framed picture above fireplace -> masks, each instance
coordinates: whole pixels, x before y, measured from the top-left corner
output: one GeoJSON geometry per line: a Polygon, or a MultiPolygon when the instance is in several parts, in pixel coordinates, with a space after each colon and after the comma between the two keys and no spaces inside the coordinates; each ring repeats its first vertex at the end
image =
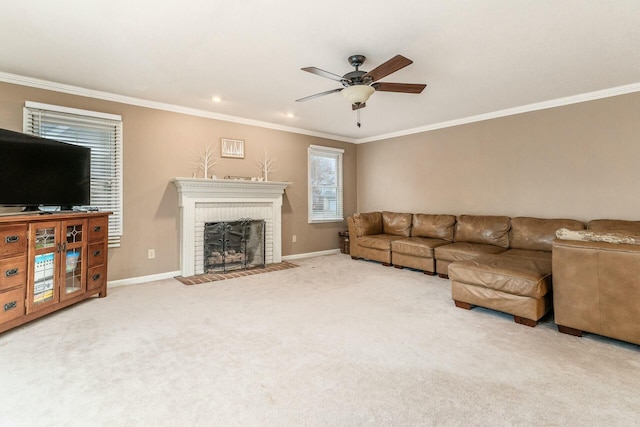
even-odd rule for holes
{"type": "Polygon", "coordinates": [[[221,157],[230,158],[244,158],[244,140],[229,139],[221,138],[221,157]]]}

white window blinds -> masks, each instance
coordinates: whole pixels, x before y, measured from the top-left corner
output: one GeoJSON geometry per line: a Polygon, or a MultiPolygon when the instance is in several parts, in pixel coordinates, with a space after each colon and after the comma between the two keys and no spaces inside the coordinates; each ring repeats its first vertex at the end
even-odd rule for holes
{"type": "Polygon", "coordinates": [[[109,247],[119,247],[122,233],[122,121],[120,116],[37,103],[27,102],[24,111],[24,132],[39,136],[91,148],[91,206],[97,208],[101,211],[110,211],[114,213],[109,217],[109,247]]]}
{"type": "Polygon", "coordinates": [[[327,147],[311,145],[308,150],[308,217],[309,223],[318,222],[343,221],[343,156],[344,150],[327,147]]]}

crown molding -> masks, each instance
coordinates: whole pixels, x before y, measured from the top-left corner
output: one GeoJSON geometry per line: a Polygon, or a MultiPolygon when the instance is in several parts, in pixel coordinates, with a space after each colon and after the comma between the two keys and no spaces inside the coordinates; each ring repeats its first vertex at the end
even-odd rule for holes
{"type": "Polygon", "coordinates": [[[640,92],[640,82],[572,96],[555,99],[463,118],[433,124],[391,133],[383,134],[366,138],[352,138],[271,123],[170,104],[152,101],[64,84],[4,72],[0,72],[0,81],[25,86],[131,105],[177,113],[247,125],[351,143],[360,144],[394,138],[456,126],[519,114],[547,109],[632,93],[640,92]]]}
{"type": "Polygon", "coordinates": [[[18,75],[4,72],[0,72],[0,82],[4,82],[19,85],[69,94],[148,108],[183,114],[258,127],[287,132],[351,143],[356,143],[355,139],[342,136],[319,132],[240,117],[164,103],[95,90],[18,75]]]}
{"type": "Polygon", "coordinates": [[[440,129],[514,115],[585,102],[599,99],[640,92],[640,83],[636,83],[567,97],[526,105],[468,117],[405,130],[367,138],[356,139],[355,143],[360,144],[404,136],[440,129]]]}

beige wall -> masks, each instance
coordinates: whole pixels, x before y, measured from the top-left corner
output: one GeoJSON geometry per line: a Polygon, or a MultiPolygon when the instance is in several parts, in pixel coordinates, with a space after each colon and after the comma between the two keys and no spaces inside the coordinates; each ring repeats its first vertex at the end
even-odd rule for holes
{"type": "Polygon", "coordinates": [[[436,213],[501,214],[512,216],[564,217],[585,220],[598,218],[640,219],[640,93],[631,94],[496,119],[381,141],[358,145],[358,210],[362,212],[376,210],[436,213]]]}
{"type": "Polygon", "coordinates": [[[220,159],[213,172],[218,176],[259,176],[256,163],[263,154],[266,147],[277,160],[276,171],[270,175],[270,180],[291,181],[292,185],[287,188],[282,209],[283,227],[282,235],[283,255],[301,254],[338,248],[338,231],[346,230],[346,223],[307,224],[307,147],[311,144],[344,148],[344,191],[345,215],[352,215],[356,206],[356,145],[315,137],[145,108],[4,83],[0,83],[0,128],[22,131],[22,109],[26,100],[122,115],[124,138],[123,152],[124,156],[124,233],[121,247],[110,250],[109,263],[109,280],[119,280],[179,270],[177,192],[169,180],[174,177],[191,177],[193,170],[191,163],[201,151],[204,144],[215,144],[219,151],[221,137],[245,140],[245,159],[220,159]],[[156,252],[156,259],[148,260],[146,251],[152,247],[156,252]],[[294,233],[298,242],[292,243],[294,233]]]}

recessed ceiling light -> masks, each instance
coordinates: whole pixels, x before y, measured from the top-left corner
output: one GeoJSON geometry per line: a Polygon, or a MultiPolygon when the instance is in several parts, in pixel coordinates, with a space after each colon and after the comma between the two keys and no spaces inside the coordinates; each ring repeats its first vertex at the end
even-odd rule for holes
{"type": "Polygon", "coordinates": [[[218,103],[222,101],[222,98],[219,96],[213,96],[212,99],[213,102],[218,103]]]}
{"type": "Polygon", "coordinates": [[[295,117],[293,113],[286,113],[286,116],[289,118],[293,118],[295,117]]]}

